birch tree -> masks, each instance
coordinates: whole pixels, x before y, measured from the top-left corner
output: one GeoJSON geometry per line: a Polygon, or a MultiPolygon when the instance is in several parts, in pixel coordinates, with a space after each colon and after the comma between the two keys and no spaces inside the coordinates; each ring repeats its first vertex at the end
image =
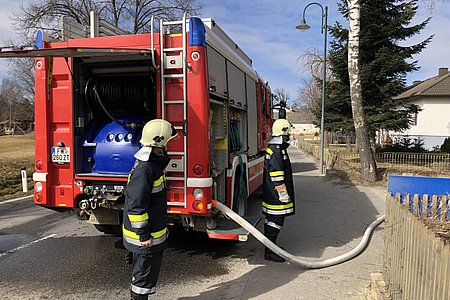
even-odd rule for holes
{"type": "Polygon", "coordinates": [[[370,141],[365,119],[360,73],[359,70],[359,43],[360,21],[360,0],[347,0],[349,9],[349,27],[348,50],[348,68],[350,83],[350,92],[352,111],[358,149],[361,163],[361,171],[363,179],[370,182],[375,182],[378,178],[378,173],[374,154],[370,144],[370,141]]]}

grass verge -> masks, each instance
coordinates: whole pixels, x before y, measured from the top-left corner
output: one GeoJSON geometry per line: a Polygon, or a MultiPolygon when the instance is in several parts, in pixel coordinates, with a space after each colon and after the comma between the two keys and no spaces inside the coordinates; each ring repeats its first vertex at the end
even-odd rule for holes
{"type": "Polygon", "coordinates": [[[32,174],[34,171],[34,135],[17,135],[15,136],[0,136],[0,201],[32,194],[33,185],[32,180],[32,174]],[[21,170],[24,166],[27,170],[28,193],[22,193],[22,187],[21,170]]]}

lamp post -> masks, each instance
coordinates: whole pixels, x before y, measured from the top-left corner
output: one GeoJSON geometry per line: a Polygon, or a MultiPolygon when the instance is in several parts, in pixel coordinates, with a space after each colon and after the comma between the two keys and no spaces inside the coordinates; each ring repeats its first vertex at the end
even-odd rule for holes
{"type": "Polygon", "coordinates": [[[321,8],[322,16],[322,23],[321,32],[324,36],[324,51],[323,68],[322,89],[321,110],[320,141],[320,160],[319,162],[320,174],[324,174],[324,115],[324,111],[326,95],[326,66],[327,44],[327,24],[328,8],[327,6],[323,7],[320,3],[315,2],[311,2],[304,8],[300,24],[295,27],[303,32],[311,27],[306,23],[305,14],[307,8],[312,5],[317,5],[321,8]]]}

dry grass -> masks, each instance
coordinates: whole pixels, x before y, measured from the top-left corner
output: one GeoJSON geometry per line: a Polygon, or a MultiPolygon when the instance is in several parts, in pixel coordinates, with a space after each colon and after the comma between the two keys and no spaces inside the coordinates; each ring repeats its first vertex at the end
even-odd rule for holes
{"type": "MultiPolygon", "coordinates": [[[[427,218],[422,219],[422,220],[427,227],[434,232],[436,236],[440,238],[446,245],[450,245],[450,218],[445,221],[441,221],[437,219],[437,217],[431,219],[427,218]]],[[[447,213],[446,211],[443,215],[444,220],[445,220],[445,216],[447,213]]]]}
{"type": "Polygon", "coordinates": [[[34,135],[22,135],[20,136],[0,136],[0,200],[2,200],[25,195],[22,191],[21,172],[21,167],[26,167],[28,175],[28,187],[30,191],[32,188],[32,182],[31,177],[34,170],[34,135]]]}
{"type": "Polygon", "coordinates": [[[380,168],[378,169],[380,178],[380,180],[373,182],[369,182],[364,180],[362,176],[359,168],[351,166],[344,161],[338,159],[334,165],[332,170],[327,170],[327,176],[331,178],[335,182],[344,185],[357,185],[362,186],[383,187],[387,187],[387,174],[385,169],[380,168]]]}

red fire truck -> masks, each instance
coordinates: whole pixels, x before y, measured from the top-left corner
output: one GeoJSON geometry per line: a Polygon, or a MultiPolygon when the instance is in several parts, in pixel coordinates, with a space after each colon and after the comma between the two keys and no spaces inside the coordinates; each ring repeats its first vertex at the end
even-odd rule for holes
{"type": "Polygon", "coordinates": [[[263,168],[263,154],[270,136],[272,96],[267,84],[252,67],[252,61],[212,19],[184,18],[180,21],[166,21],[153,18],[150,34],[99,36],[91,32],[91,38],[76,32],[74,24],[66,25],[63,40],[51,43],[42,31],[38,31],[36,48],[1,49],[0,57],[35,57],[35,171],[33,175],[35,204],[57,210],[76,210],[79,216],[94,224],[101,231],[108,233],[120,231],[125,185],[134,161],[133,155],[140,147],[139,142],[142,126],[151,119],[162,118],[172,122],[181,138],[171,143],[167,151],[171,159],[165,178],[168,188],[168,212],[173,220],[188,228],[205,231],[213,238],[245,240],[247,236],[239,231],[222,226],[222,219],[212,207],[211,200],[216,199],[242,215],[246,213],[247,197],[262,184],[263,168]]]}

